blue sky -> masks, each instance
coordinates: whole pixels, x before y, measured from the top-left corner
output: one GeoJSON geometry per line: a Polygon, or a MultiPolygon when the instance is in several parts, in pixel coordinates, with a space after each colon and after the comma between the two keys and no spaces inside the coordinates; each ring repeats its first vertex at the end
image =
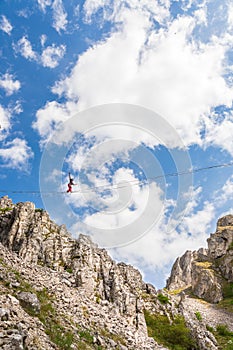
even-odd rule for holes
{"type": "Polygon", "coordinates": [[[106,248],[115,259],[129,263],[139,268],[145,280],[162,287],[176,257],[189,249],[193,250],[205,246],[207,237],[214,231],[218,217],[232,212],[233,167],[221,167],[188,174],[191,170],[231,163],[233,151],[233,111],[232,107],[233,89],[233,6],[231,0],[185,0],[181,1],[163,0],[106,0],[64,1],[60,0],[16,1],[4,1],[0,2],[0,126],[1,195],[7,194],[15,201],[34,201],[37,207],[45,208],[59,224],[65,223],[74,236],[81,232],[91,235],[94,241],[106,248]],[[71,195],[66,193],[69,170],[74,175],[77,185],[71,195]],[[187,175],[167,176],[167,174],[185,172],[187,175]]]}

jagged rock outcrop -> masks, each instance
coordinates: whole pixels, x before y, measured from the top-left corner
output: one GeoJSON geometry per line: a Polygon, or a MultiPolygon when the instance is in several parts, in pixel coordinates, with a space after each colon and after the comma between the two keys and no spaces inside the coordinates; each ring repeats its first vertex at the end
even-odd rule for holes
{"type": "Polygon", "coordinates": [[[233,215],[228,215],[218,220],[216,232],[210,235],[207,241],[208,245],[207,249],[202,248],[197,251],[188,251],[181,257],[177,258],[172,268],[171,274],[167,281],[167,290],[172,291],[181,292],[182,297],[179,306],[189,328],[191,329],[193,336],[196,340],[200,349],[219,349],[218,343],[212,333],[205,328],[216,329],[218,325],[223,325],[233,332],[233,315],[223,308],[218,308],[214,306],[224,299],[226,290],[230,290],[233,296],[232,284],[233,278],[233,215]],[[195,300],[194,296],[199,298],[195,300]]]}
{"type": "Polygon", "coordinates": [[[167,281],[167,289],[172,290],[191,287],[192,292],[198,297],[212,303],[216,303],[222,300],[224,295],[224,284],[229,283],[233,281],[233,215],[228,215],[218,220],[216,232],[210,235],[210,236],[207,240],[208,248],[192,252],[188,251],[181,257],[177,259],[172,269],[171,275],[167,281]]]}
{"type": "MultiPolygon", "coordinates": [[[[2,197],[0,202],[0,278],[2,282],[0,291],[2,322],[0,327],[6,328],[6,332],[0,334],[0,343],[3,349],[25,348],[30,349],[59,349],[53,338],[53,326],[59,329],[62,334],[72,335],[72,349],[84,348],[89,349],[116,349],[165,349],[148,336],[144,313],[144,298],[152,293],[157,294],[155,288],[144,283],[138,270],[126,264],[114,262],[105,250],[100,248],[87,236],[80,234],[79,239],[73,239],[64,226],[58,226],[52,221],[44,210],[35,209],[34,204],[29,202],[14,204],[6,197],[2,197]],[[88,333],[91,341],[84,342],[83,337],[88,333]],[[8,327],[16,336],[8,335],[8,327]],[[43,314],[46,308],[48,314],[43,314]]],[[[152,303],[157,312],[164,312],[164,306],[156,298],[152,303]]]]}
{"type": "MultiPolygon", "coordinates": [[[[173,324],[178,316],[184,317],[198,350],[218,349],[216,339],[205,327],[204,323],[197,320],[191,299],[187,299],[187,294],[180,292],[175,296],[165,290],[158,291],[150,284],[144,282],[139,271],[132,266],[122,263],[115,263],[105,250],[99,247],[86,235],[80,234],[78,239],[74,239],[67,231],[64,225],[58,226],[49,217],[48,213],[41,209],[35,209],[34,204],[29,202],[13,204],[7,196],[0,200],[0,348],[4,350],[11,349],[43,350],[56,349],[139,350],[167,350],[167,347],[157,343],[153,338],[148,336],[148,324],[146,324],[146,313],[155,318],[164,317],[168,322],[166,327],[173,324]]],[[[232,280],[232,228],[233,217],[229,216],[219,220],[216,234],[211,235],[208,241],[208,249],[200,249],[196,252],[189,251],[175,261],[167,287],[171,290],[178,289],[183,290],[190,289],[198,296],[215,303],[223,297],[222,279],[232,280]]],[[[210,325],[216,326],[211,317],[210,325]]],[[[209,319],[206,312],[205,318],[209,319]]]]}
{"type": "Polygon", "coordinates": [[[233,215],[228,215],[218,220],[217,224],[217,228],[215,233],[210,235],[210,238],[207,239],[208,247],[209,257],[214,260],[216,265],[220,271],[221,275],[227,280],[232,283],[233,279],[233,215]]]}

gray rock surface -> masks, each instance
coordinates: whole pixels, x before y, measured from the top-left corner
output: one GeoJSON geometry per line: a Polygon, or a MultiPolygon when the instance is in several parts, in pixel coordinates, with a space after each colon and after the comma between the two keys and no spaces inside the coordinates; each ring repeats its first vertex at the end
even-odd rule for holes
{"type": "Polygon", "coordinates": [[[210,235],[210,236],[207,240],[208,248],[192,252],[188,251],[181,257],[177,259],[173,266],[170,276],[167,281],[167,286],[168,290],[183,289],[191,287],[192,291],[196,296],[212,303],[217,303],[223,299],[223,287],[226,280],[228,284],[233,281],[233,215],[228,215],[218,220],[216,232],[210,235]]]}
{"type": "MultiPolygon", "coordinates": [[[[0,311],[1,319],[0,329],[9,328],[14,330],[14,338],[4,331],[0,340],[4,349],[15,346],[31,349],[51,349],[56,348],[51,329],[57,322],[62,333],[71,332],[73,339],[73,348],[78,350],[88,333],[90,345],[85,339],[86,348],[95,349],[98,345],[105,349],[161,349],[161,346],[148,336],[144,313],[144,303],[143,294],[149,295],[153,291],[157,295],[153,286],[148,287],[143,281],[140,272],[127,264],[114,262],[105,250],[100,248],[87,236],[80,234],[78,239],[73,239],[64,226],[56,225],[44,210],[36,210],[34,204],[29,202],[14,204],[7,197],[3,197],[0,201],[0,263],[1,288],[0,303],[2,307],[0,311]]],[[[163,312],[163,308],[157,300],[153,305],[158,312],[163,312]]]]}
{"type": "Polygon", "coordinates": [[[10,349],[44,350],[55,349],[63,349],[65,344],[69,343],[69,349],[88,349],[155,350],[168,350],[165,346],[159,344],[148,335],[144,312],[146,310],[156,317],[160,315],[166,316],[171,325],[177,315],[183,316],[200,350],[210,349],[217,350],[218,346],[212,333],[206,330],[206,324],[216,327],[217,321],[226,320],[227,324],[233,324],[231,315],[227,315],[214,308],[213,304],[223,299],[223,281],[232,281],[233,241],[233,216],[224,217],[218,221],[216,233],[211,235],[208,241],[208,249],[200,249],[194,252],[188,251],[181,257],[176,260],[167,283],[168,290],[157,291],[152,285],[144,282],[139,271],[132,266],[114,262],[105,249],[99,247],[87,236],[80,234],[78,239],[73,239],[64,226],[57,226],[45,211],[36,209],[32,202],[14,204],[7,196],[0,200],[0,348],[5,350],[10,349]],[[207,301],[205,305],[197,304],[198,299],[188,297],[190,289],[194,295],[207,301]],[[203,321],[198,321],[195,313],[200,309],[203,314],[203,321]],[[169,301],[163,303],[159,297],[161,293],[169,301]],[[210,320],[208,313],[210,309],[210,320]]]}

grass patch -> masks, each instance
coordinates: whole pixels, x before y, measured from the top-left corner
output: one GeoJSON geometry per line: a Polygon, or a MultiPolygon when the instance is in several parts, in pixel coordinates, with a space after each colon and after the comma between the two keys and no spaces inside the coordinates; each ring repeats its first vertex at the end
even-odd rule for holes
{"type": "Polygon", "coordinates": [[[230,283],[224,283],[223,290],[223,296],[225,299],[228,298],[233,298],[233,284],[232,282],[230,283]]]}
{"type": "Polygon", "coordinates": [[[119,334],[115,334],[110,332],[106,329],[102,329],[101,328],[100,333],[103,337],[108,338],[113,340],[117,343],[121,343],[119,344],[126,346],[126,343],[123,337],[119,334]]]}
{"type": "Polygon", "coordinates": [[[73,269],[69,267],[64,269],[66,270],[65,271],[71,274],[73,273],[73,269]]]}
{"type": "Polygon", "coordinates": [[[83,331],[79,331],[79,335],[81,339],[85,339],[86,342],[90,344],[93,344],[93,336],[86,330],[81,330],[83,331]]]}
{"type": "Polygon", "coordinates": [[[60,316],[59,316],[54,307],[52,302],[53,298],[48,292],[46,288],[39,291],[34,289],[27,281],[25,281],[21,274],[16,270],[9,268],[9,272],[13,273],[16,279],[21,285],[15,289],[15,298],[18,292],[28,292],[36,294],[40,302],[41,307],[39,312],[36,312],[31,308],[27,306],[24,306],[24,310],[30,315],[39,319],[43,323],[45,328],[45,332],[49,337],[52,342],[58,346],[58,349],[65,350],[71,350],[72,348],[71,346],[74,342],[74,334],[63,327],[59,321],[60,316]]]}
{"type": "Polygon", "coordinates": [[[196,314],[195,315],[198,321],[202,321],[202,317],[200,312],[198,311],[194,313],[196,314]]]}
{"type": "Polygon", "coordinates": [[[165,304],[169,303],[169,299],[168,296],[164,295],[160,293],[157,297],[160,302],[160,303],[165,305],[165,304]]]}
{"type": "Polygon", "coordinates": [[[192,350],[197,348],[195,341],[192,339],[190,331],[185,324],[184,318],[180,316],[175,317],[171,325],[169,319],[164,315],[155,314],[151,314],[145,309],[144,313],[148,331],[148,335],[153,338],[159,343],[171,349],[176,350],[192,350]]]}
{"type": "Polygon", "coordinates": [[[233,350],[233,332],[230,331],[227,325],[222,324],[218,324],[220,325],[217,325],[216,329],[213,333],[218,343],[219,347],[220,350],[233,350]]]}
{"type": "Polygon", "coordinates": [[[224,324],[221,324],[217,325],[216,329],[217,333],[221,336],[227,337],[228,336],[233,336],[233,332],[230,332],[228,326],[224,324]]]}
{"type": "Polygon", "coordinates": [[[230,331],[227,325],[223,324],[218,324],[215,330],[213,327],[206,325],[206,329],[212,333],[215,337],[217,341],[219,350],[233,350],[233,332],[230,331]]]}
{"type": "Polygon", "coordinates": [[[6,208],[0,208],[0,213],[4,213],[3,214],[7,212],[12,210],[14,208],[8,207],[4,207],[6,208]]]}
{"type": "Polygon", "coordinates": [[[228,312],[232,312],[233,314],[233,285],[232,281],[231,283],[225,281],[223,284],[223,300],[222,300],[218,303],[217,307],[222,309],[222,308],[227,310],[228,312]]]}
{"type": "Polygon", "coordinates": [[[208,325],[206,325],[207,332],[208,331],[212,333],[214,333],[214,328],[212,326],[208,325]]]}
{"type": "Polygon", "coordinates": [[[41,208],[37,208],[36,207],[35,212],[43,213],[44,211],[45,210],[41,208]]]}
{"type": "MultiPolygon", "coordinates": [[[[41,321],[44,326],[44,330],[52,342],[56,345],[56,349],[63,350],[70,350],[74,348],[79,350],[102,349],[97,345],[93,344],[93,336],[86,330],[79,329],[78,333],[81,339],[78,339],[73,332],[69,330],[69,323],[68,326],[63,325],[62,319],[66,319],[66,317],[57,312],[53,303],[55,297],[48,292],[47,288],[43,288],[42,290],[36,290],[31,284],[26,281],[20,272],[16,270],[5,264],[1,258],[0,263],[6,268],[6,272],[12,275],[10,278],[16,280],[20,285],[14,288],[13,294],[17,299],[17,294],[20,292],[27,292],[34,293],[37,297],[40,302],[40,311],[36,312],[30,307],[26,305],[22,306],[27,313],[31,316],[36,317],[41,321]]],[[[10,280],[4,280],[0,282],[7,288],[6,293],[12,293],[12,290],[10,290],[11,284],[10,280]]],[[[86,314],[88,311],[86,308],[86,314]]]]}

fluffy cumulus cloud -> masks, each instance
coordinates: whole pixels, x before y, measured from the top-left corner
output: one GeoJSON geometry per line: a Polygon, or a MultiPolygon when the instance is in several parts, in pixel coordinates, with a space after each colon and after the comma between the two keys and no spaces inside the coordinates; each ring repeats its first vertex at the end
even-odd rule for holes
{"type": "Polygon", "coordinates": [[[11,114],[9,110],[0,105],[0,136],[0,141],[4,136],[5,138],[4,134],[10,129],[10,124],[11,114]]]}
{"type": "Polygon", "coordinates": [[[53,102],[48,102],[43,109],[38,110],[36,114],[36,119],[34,123],[33,124],[33,128],[39,131],[40,135],[44,138],[42,139],[48,139],[51,134],[54,130],[60,123],[64,122],[69,118],[70,118],[75,111],[76,107],[74,103],[68,103],[65,105],[60,104],[55,101],[51,101],[53,102]]]}
{"type": "Polygon", "coordinates": [[[19,138],[15,138],[14,140],[6,142],[0,150],[0,157],[2,160],[2,166],[5,167],[27,171],[28,169],[28,163],[29,159],[33,157],[33,153],[31,149],[27,144],[28,143],[24,140],[19,138]]]}
{"type": "Polygon", "coordinates": [[[26,59],[37,62],[37,63],[43,65],[41,66],[52,68],[52,69],[57,67],[59,63],[59,62],[63,57],[65,53],[66,49],[65,45],[61,45],[57,46],[54,43],[50,46],[44,47],[47,37],[43,34],[40,39],[42,48],[43,48],[41,55],[33,50],[32,45],[28,38],[24,36],[15,44],[13,44],[14,51],[20,54],[26,59]]]}
{"type": "Polygon", "coordinates": [[[43,12],[46,12],[46,8],[48,7],[52,9],[52,14],[53,20],[52,25],[57,32],[60,33],[61,31],[65,31],[68,23],[67,16],[67,14],[64,8],[62,0],[38,0],[38,4],[40,8],[43,12]]]}
{"type": "Polygon", "coordinates": [[[65,31],[68,22],[67,19],[67,14],[63,6],[62,0],[54,0],[52,7],[53,9],[53,26],[56,30],[56,31],[60,33],[61,30],[65,31]]]}
{"type": "Polygon", "coordinates": [[[228,20],[229,30],[232,30],[233,28],[233,4],[231,3],[229,3],[228,16],[228,20]]]}
{"type": "Polygon", "coordinates": [[[38,4],[42,11],[45,12],[47,6],[51,6],[52,2],[52,0],[37,0],[38,2],[38,4]]]}
{"type": "Polygon", "coordinates": [[[18,91],[19,90],[21,86],[20,81],[14,79],[13,75],[9,74],[10,73],[6,73],[1,77],[0,78],[0,87],[3,88],[8,96],[13,94],[13,93],[18,91]]]}
{"type": "MultiPolygon", "coordinates": [[[[63,124],[64,136],[76,131],[85,118],[76,121],[71,117],[77,112],[81,112],[90,107],[116,102],[144,106],[160,114],[180,136],[187,146],[197,145],[203,148],[214,146],[233,154],[232,79],[232,67],[227,59],[233,44],[232,23],[232,5],[222,7],[226,12],[224,29],[220,29],[217,16],[210,16],[215,14],[213,2],[184,0],[176,3],[182,9],[179,15],[173,18],[170,0],[158,1],[136,0],[120,1],[86,0],[80,16],[84,14],[85,25],[95,26],[96,15],[111,26],[111,31],[79,56],[68,76],[63,75],[54,85],[52,92],[62,98],[60,103],[53,101],[47,102],[44,107],[37,111],[33,126],[38,132],[43,140],[47,140],[56,127],[63,124]],[[222,106],[229,111],[219,116],[215,109],[222,106]]],[[[99,234],[99,229],[109,232],[127,227],[129,234],[138,232],[138,237],[131,237],[128,243],[111,251],[113,256],[149,270],[159,269],[172,263],[176,257],[188,249],[197,249],[203,245],[215,220],[221,204],[228,203],[233,183],[232,178],[228,179],[221,192],[210,195],[203,203],[204,189],[200,187],[181,194],[189,200],[186,210],[171,218],[174,230],[168,230],[169,217],[177,205],[175,195],[166,196],[170,182],[165,183],[163,188],[152,182],[146,185],[138,182],[139,174],[123,167],[124,159],[129,160],[128,154],[141,143],[151,146],[157,146],[161,139],[146,139],[142,129],[134,130],[132,124],[115,123],[114,128],[108,128],[107,118],[102,124],[100,115],[93,113],[102,129],[93,124],[87,124],[89,133],[82,136],[82,141],[74,152],[66,155],[67,166],[76,175],[87,169],[84,183],[74,189],[75,193],[65,198],[66,203],[83,218],[83,223],[73,224],[72,232],[80,229],[91,234],[94,240],[105,245],[99,234]],[[150,216],[158,219],[146,230],[144,225],[149,221],[150,216]],[[122,181],[126,181],[129,186],[123,191],[117,186],[122,181]],[[153,193],[153,205],[147,206],[150,193],[153,193]],[[103,142],[112,138],[114,142],[102,147],[103,142]],[[134,231],[134,225],[139,218],[143,218],[134,231]],[[121,168],[113,163],[121,159],[121,168]]],[[[59,33],[66,29],[67,19],[61,1],[37,0],[44,12],[48,6],[54,10],[54,27],[59,33]],[[61,13],[60,22],[55,20],[56,7],[61,13]]],[[[52,46],[44,49],[42,56],[43,65],[52,68],[65,53],[52,46]]],[[[174,136],[172,147],[178,145],[174,136]]],[[[173,138],[172,133],[168,133],[168,138],[173,138]]],[[[45,36],[40,43],[45,44],[45,36]]],[[[135,114],[135,125],[138,118],[135,114]]]]}
{"type": "Polygon", "coordinates": [[[34,52],[31,43],[26,36],[23,36],[17,43],[13,45],[14,50],[18,53],[19,53],[25,58],[31,60],[37,60],[37,55],[35,51],[34,52]]]}
{"type": "MultiPolygon", "coordinates": [[[[121,102],[136,104],[147,107],[157,112],[166,119],[176,128],[187,145],[196,144],[203,145],[202,131],[206,128],[206,116],[218,105],[231,106],[233,91],[225,79],[226,54],[233,44],[233,37],[226,33],[219,38],[212,36],[209,42],[195,41],[192,36],[196,27],[207,20],[203,8],[199,9],[192,17],[187,14],[172,20],[169,17],[168,4],[160,5],[156,2],[150,5],[146,2],[128,2],[127,6],[117,6],[118,2],[114,2],[114,9],[111,15],[111,21],[116,24],[109,37],[95,44],[80,56],[70,75],[64,79],[57,82],[53,88],[53,92],[66,97],[67,101],[78,101],[77,110],[81,110],[93,106],[106,103],[121,102]],[[154,19],[165,25],[159,29],[154,28],[154,19]]],[[[96,2],[86,1],[85,5],[87,17],[91,20],[92,15],[103,5],[102,1],[96,2]]],[[[222,147],[227,149],[227,145],[223,143],[222,147]]],[[[223,124],[224,130],[228,126],[223,124]]]]}
{"type": "Polygon", "coordinates": [[[217,117],[213,113],[213,117],[206,120],[206,126],[205,143],[207,146],[210,145],[214,145],[218,147],[221,147],[225,149],[231,154],[233,154],[233,141],[232,137],[233,129],[233,114],[231,110],[229,113],[225,113],[225,117],[223,120],[219,121],[217,117]]]}
{"type": "Polygon", "coordinates": [[[2,15],[0,19],[0,29],[9,35],[10,35],[13,28],[11,24],[7,18],[3,15],[2,15]]]}
{"type": "Polygon", "coordinates": [[[163,274],[167,268],[167,273],[170,269],[170,265],[174,262],[177,257],[182,255],[187,250],[195,250],[203,246],[209,234],[210,227],[215,217],[215,208],[211,203],[207,202],[204,205],[202,209],[196,211],[197,204],[196,197],[200,195],[199,190],[194,195],[192,209],[190,205],[189,213],[183,217],[183,219],[177,229],[167,233],[166,224],[163,219],[157,222],[152,229],[143,236],[138,238],[138,240],[122,247],[119,247],[111,250],[111,253],[117,260],[122,259],[129,262],[150,272],[154,272],[159,270],[163,270],[163,274]],[[190,234],[190,230],[192,230],[192,234],[190,234]]]}
{"type": "Polygon", "coordinates": [[[64,45],[57,46],[57,48],[54,44],[51,46],[49,46],[44,49],[41,56],[42,65],[45,67],[54,68],[58,65],[60,60],[64,55],[66,50],[64,45]]]}

